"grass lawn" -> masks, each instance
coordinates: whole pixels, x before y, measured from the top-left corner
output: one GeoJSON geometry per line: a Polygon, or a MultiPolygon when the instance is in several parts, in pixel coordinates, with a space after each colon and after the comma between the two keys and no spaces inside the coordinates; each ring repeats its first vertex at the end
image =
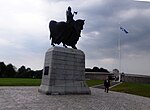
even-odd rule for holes
{"type": "Polygon", "coordinates": [[[23,78],[0,78],[0,86],[39,86],[41,82],[41,79],[37,79],[23,78]]]}
{"type": "MultiPolygon", "coordinates": [[[[134,83],[129,83],[125,82],[121,84],[110,89],[110,90],[120,92],[132,94],[137,95],[148,97],[150,98],[150,84],[146,84],[134,83]]],[[[0,78],[0,86],[40,86],[41,82],[41,79],[37,79],[23,78],[0,78]]],[[[103,81],[101,80],[88,80],[86,81],[88,86],[90,87],[96,85],[103,84],[103,81]]]]}
{"type": "Polygon", "coordinates": [[[129,83],[125,82],[121,84],[110,89],[110,90],[120,92],[132,94],[141,96],[148,97],[150,98],[150,84],[146,84],[136,83],[129,83]]]}
{"type": "MultiPolygon", "coordinates": [[[[23,78],[0,78],[0,86],[40,86],[41,82],[41,79],[37,79],[23,78]]],[[[88,86],[90,87],[96,85],[102,84],[104,82],[100,80],[88,80],[86,81],[88,86]]]]}
{"type": "Polygon", "coordinates": [[[88,86],[91,87],[91,86],[103,84],[103,81],[101,80],[88,80],[86,81],[88,86]]]}

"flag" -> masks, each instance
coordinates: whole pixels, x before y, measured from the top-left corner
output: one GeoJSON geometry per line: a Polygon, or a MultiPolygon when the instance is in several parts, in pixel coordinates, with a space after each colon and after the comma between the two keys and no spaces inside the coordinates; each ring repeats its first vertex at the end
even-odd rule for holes
{"type": "Polygon", "coordinates": [[[127,30],[122,27],[120,27],[121,30],[127,34],[129,33],[127,30]]]}

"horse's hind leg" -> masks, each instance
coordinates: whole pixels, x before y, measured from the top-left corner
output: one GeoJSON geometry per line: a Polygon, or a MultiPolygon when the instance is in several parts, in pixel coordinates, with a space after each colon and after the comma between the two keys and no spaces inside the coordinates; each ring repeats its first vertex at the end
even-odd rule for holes
{"type": "Polygon", "coordinates": [[[51,45],[54,47],[55,46],[53,42],[53,38],[51,41],[51,45]]]}
{"type": "Polygon", "coordinates": [[[50,44],[54,47],[55,46],[54,43],[52,43],[50,44]]]}

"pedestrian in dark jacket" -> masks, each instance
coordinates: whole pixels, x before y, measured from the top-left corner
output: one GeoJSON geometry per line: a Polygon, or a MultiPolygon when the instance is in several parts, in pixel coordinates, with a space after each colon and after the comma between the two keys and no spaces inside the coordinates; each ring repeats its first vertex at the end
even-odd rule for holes
{"type": "Polygon", "coordinates": [[[104,81],[105,92],[109,93],[108,92],[110,86],[110,82],[108,76],[104,81]]]}

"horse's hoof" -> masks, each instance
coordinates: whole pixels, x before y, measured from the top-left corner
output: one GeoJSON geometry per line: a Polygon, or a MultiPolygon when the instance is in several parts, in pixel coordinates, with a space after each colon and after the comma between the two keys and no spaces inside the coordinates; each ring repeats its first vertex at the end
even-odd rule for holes
{"type": "Polygon", "coordinates": [[[63,47],[67,48],[68,47],[64,44],[63,43],[63,47]]]}
{"type": "Polygon", "coordinates": [[[67,46],[63,46],[66,48],[67,48],[67,46]]]}
{"type": "Polygon", "coordinates": [[[50,44],[54,47],[56,45],[52,44],[50,44]]]}
{"type": "Polygon", "coordinates": [[[72,47],[73,49],[77,49],[77,47],[72,47]]]}

